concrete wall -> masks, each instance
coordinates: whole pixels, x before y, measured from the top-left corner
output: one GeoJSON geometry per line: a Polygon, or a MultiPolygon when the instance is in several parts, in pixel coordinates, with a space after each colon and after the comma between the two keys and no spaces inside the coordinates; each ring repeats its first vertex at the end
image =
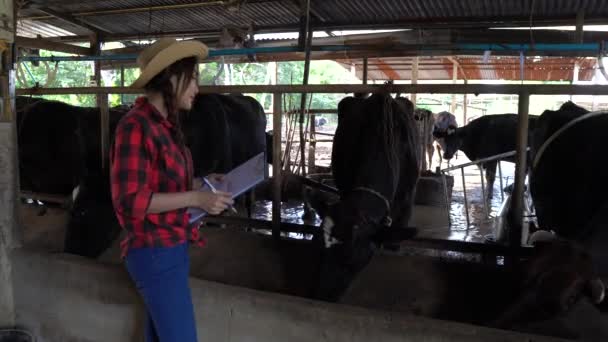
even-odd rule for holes
{"type": "Polygon", "coordinates": [[[13,293],[12,264],[10,258],[10,250],[17,247],[19,239],[16,233],[16,202],[15,202],[18,180],[16,168],[16,154],[14,150],[16,142],[14,123],[10,122],[0,122],[0,326],[9,327],[15,325],[15,316],[13,298],[13,293]]]}
{"type": "MultiPolygon", "coordinates": [[[[321,302],[228,286],[206,281],[191,279],[194,305],[196,309],[199,337],[201,341],[425,341],[559,341],[555,339],[542,338],[466,325],[395,314],[321,302]]],[[[19,284],[15,289],[15,302],[18,322],[38,335],[40,341],[141,341],[142,311],[141,303],[123,267],[93,262],[77,257],[60,254],[43,254],[19,249],[14,252],[15,282],[19,284]]]]}

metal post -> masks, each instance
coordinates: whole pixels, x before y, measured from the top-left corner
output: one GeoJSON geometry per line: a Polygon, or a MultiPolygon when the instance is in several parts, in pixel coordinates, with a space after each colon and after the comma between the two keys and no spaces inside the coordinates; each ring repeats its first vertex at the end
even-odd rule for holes
{"type": "Polygon", "coordinates": [[[362,82],[363,84],[367,84],[368,78],[368,59],[367,57],[363,59],[363,69],[362,82]]]}
{"type": "MultiPolygon", "coordinates": [[[[518,119],[518,125],[516,151],[516,156],[515,179],[511,205],[509,215],[509,240],[510,246],[514,249],[519,248],[521,244],[523,217],[523,203],[524,185],[526,173],[527,142],[528,132],[529,93],[522,92],[519,94],[518,119]]],[[[509,261],[513,262],[514,260],[509,261]]]]}
{"type": "Polygon", "coordinates": [[[308,152],[308,172],[312,173],[315,172],[310,169],[314,170],[315,166],[316,148],[316,129],[315,125],[316,115],[308,113],[309,114],[310,134],[309,133],[310,140],[308,152]]]}
{"type": "Polygon", "coordinates": [[[272,216],[272,235],[276,242],[280,241],[281,211],[281,157],[282,153],[281,149],[282,117],[282,93],[273,93],[273,100],[274,105],[273,114],[273,193],[272,216]]]}
{"type": "MultiPolygon", "coordinates": [[[[124,75],[125,70],[124,65],[121,65],[120,70],[120,86],[123,87],[124,87],[125,83],[125,78],[124,80],[125,73],[124,75]]],[[[120,94],[121,104],[124,104],[124,94],[120,94]]]]}
{"type": "Polygon", "coordinates": [[[504,190],[502,174],[501,161],[499,160],[497,164],[498,164],[499,176],[500,191],[501,197],[501,201],[504,201],[504,193],[503,188],[504,190]]]}
{"type": "Polygon", "coordinates": [[[461,168],[462,183],[463,189],[464,201],[466,218],[467,226],[467,232],[468,232],[470,224],[469,212],[468,205],[466,190],[466,184],[465,177],[464,168],[461,168]]]}
{"type": "Polygon", "coordinates": [[[447,187],[447,181],[445,173],[442,173],[442,182],[444,194],[444,199],[447,217],[448,219],[448,226],[451,226],[451,216],[450,214],[451,202],[449,201],[447,187]]]}
{"type": "MultiPolygon", "coordinates": [[[[109,119],[108,98],[108,94],[97,94],[96,97],[97,106],[100,111],[100,130],[101,166],[102,170],[106,170],[109,153],[109,119]]],[[[94,62],[95,78],[96,86],[101,87],[101,61],[97,60],[94,62]]],[[[96,55],[100,54],[101,44],[97,35],[95,35],[91,42],[91,46],[93,54],[96,55]]]]}
{"type": "Polygon", "coordinates": [[[488,218],[489,216],[489,212],[487,207],[486,194],[485,181],[483,171],[483,167],[482,169],[481,165],[477,165],[479,169],[480,173],[481,184],[482,190],[482,197],[483,197],[482,201],[484,210],[485,218],[488,218]]]}
{"type": "MultiPolygon", "coordinates": [[[[304,66],[303,85],[307,85],[308,83],[310,67],[311,49],[313,33],[312,25],[310,25],[310,1],[312,0],[307,0],[306,5],[306,35],[305,57],[304,66]]],[[[305,145],[306,143],[303,126],[304,124],[304,115],[306,104],[307,94],[302,92],[301,97],[301,102],[299,119],[300,139],[300,154],[301,152],[300,160],[302,167],[302,175],[306,177],[305,154],[305,145]]]]}
{"type": "Polygon", "coordinates": [[[110,135],[109,120],[109,114],[108,95],[106,94],[104,95],[98,95],[98,101],[100,113],[100,132],[101,154],[101,162],[102,170],[106,170],[109,165],[107,164],[109,160],[109,139],[110,135]]]}

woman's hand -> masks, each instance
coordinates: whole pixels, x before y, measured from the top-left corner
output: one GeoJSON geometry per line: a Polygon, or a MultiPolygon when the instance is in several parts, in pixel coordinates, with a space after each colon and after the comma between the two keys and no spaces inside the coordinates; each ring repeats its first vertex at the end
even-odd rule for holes
{"type": "Polygon", "coordinates": [[[229,193],[218,191],[215,193],[208,191],[192,191],[191,206],[200,208],[204,210],[211,215],[215,215],[219,214],[225,210],[235,202],[231,199],[231,194],[229,193]]]}

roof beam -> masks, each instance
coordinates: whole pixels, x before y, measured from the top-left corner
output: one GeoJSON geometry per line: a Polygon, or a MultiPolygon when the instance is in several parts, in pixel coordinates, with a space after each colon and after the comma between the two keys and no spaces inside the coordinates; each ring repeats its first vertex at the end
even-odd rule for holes
{"type": "MultiPolygon", "coordinates": [[[[464,28],[462,29],[425,29],[422,35],[415,31],[405,31],[393,33],[393,35],[398,35],[401,40],[411,39],[414,43],[420,42],[420,37],[423,36],[425,41],[443,39],[454,42],[467,42],[510,43],[529,42],[529,31],[523,30],[485,30],[464,28]]],[[[168,36],[188,38],[204,38],[216,41],[219,35],[217,29],[211,30],[169,31],[161,33],[106,34],[103,41],[110,41],[133,40],[168,36]]],[[[560,43],[575,41],[576,31],[540,30],[534,30],[535,41],[546,43],[560,43]]],[[[295,32],[299,31],[299,23],[287,28],[276,26],[256,26],[256,33],[295,32]]],[[[584,42],[596,42],[602,40],[608,40],[608,32],[596,32],[584,31],[583,36],[584,42]]],[[[66,36],[56,38],[62,41],[88,41],[90,37],[78,36],[66,36]]],[[[314,24],[315,31],[328,30],[327,24],[314,24]]]]}
{"type": "Polygon", "coordinates": [[[53,10],[49,8],[41,8],[37,10],[39,10],[65,22],[70,24],[75,25],[88,30],[94,34],[108,33],[112,33],[112,32],[100,27],[95,25],[95,26],[85,22],[81,19],[76,18],[69,14],[60,13],[53,10]]]}
{"type": "Polygon", "coordinates": [[[42,49],[51,51],[55,51],[74,54],[81,55],[90,55],[90,50],[89,48],[72,45],[48,40],[41,38],[32,38],[16,36],[16,45],[19,47],[25,47],[29,48],[42,49]]]}

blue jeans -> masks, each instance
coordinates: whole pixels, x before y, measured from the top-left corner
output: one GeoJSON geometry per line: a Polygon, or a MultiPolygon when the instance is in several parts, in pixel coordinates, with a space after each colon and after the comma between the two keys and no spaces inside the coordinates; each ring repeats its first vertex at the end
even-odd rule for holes
{"type": "Polygon", "coordinates": [[[194,312],[188,280],[189,268],[188,244],[184,243],[174,247],[164,248],[145,248],[129,249],[126,258],[126,267],[144,301],[147,314],[145,332],[145,342],[197,342],[194,312]]]}

